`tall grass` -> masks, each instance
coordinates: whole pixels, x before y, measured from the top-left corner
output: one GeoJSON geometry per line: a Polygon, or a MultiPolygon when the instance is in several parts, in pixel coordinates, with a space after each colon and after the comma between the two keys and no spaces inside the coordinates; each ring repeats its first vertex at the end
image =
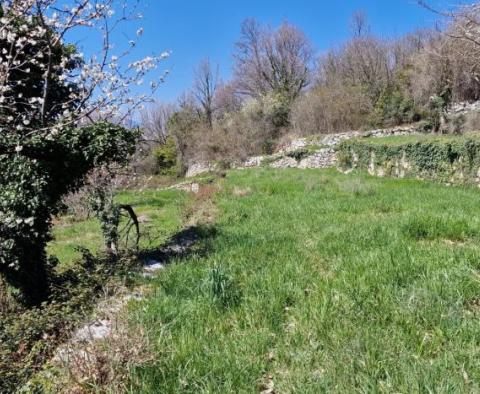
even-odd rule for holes
{"type": "Polygon", "coordinates": [[[362,392],[409,393],[480,392],[480,310],[477,305],[480,294],[480,214],[479,193],[476,189],[451,188],[410,180],[381,179],[322,170],[261,170],[231,172],[223,182],[218,204],[220,211],[214,237],[202,240],[205,253],[177,260],[153,281],[155,292],[130,314],[132,321],[146,328],[157,361],[132,371],[133,393],[257,393],[266,389],[277,393],[362,392]],[[241,294],[227,307],[218,307],[230,294],[241,294]],[[234,191],[248,188],[249,194],[239,194],[234,191]]]}

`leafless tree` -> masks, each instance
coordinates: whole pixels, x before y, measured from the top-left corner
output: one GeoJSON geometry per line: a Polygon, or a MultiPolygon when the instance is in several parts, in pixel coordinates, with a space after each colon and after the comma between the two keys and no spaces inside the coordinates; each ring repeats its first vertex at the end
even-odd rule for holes
{"type": "Polygon", "coordinates": [[[437,25],[437,30],[429,34],[423,44],[423,48],[413,57],[412,63],[411,83],[412,95],[417,103],[424,105],[430,103],[433,97],[446,97],[445,105],[452,101],[465,101],[478,100],[480,96],[480,63],[479,59],[480,51],[480,6],[478,2],[472,5],[458,8],[454,11],[442,12],[434,9],[424,2],[418,2],[423,6],[435,13],[442,20],[437,25]]]}
{"type": "Polygon", "coordinates": [[[370,33],[370,29],[366,15],[363,11],[358,10],[353,13],[352,16],[350,24],[351,24],[351,28],[352,32],[355,37],[359,37],[370,33]]]}
{"type": "Polygon", "coordinates": [[[215,67],[212,66],[210,60],[204,59],[196,69],[194,75],[194,80],[193,93],[200,106],[205,117],[206,124],[210,128],[212,128],[215,108],[215,96],[219,80],[219,74],[218,65],[215,67]]]}
{"type": "Polygon", "coordinates": [[[397,70],[402,69],[411,65],[415,57],[418,56],[426,50],[427,46],[438,34],[434,30],[428,29],[423,29],[407,34],[396,39],[391,42],[391,53],[392,69],[397,70]]]}
{"type": "Polygon", "coordinates": [[[241,101],[237,91],[236,85],[234,81],[226,83],[220,83],[216,90],[215,99],[215,106],[217,113],[217,117],[221,117],[229,113],[232,113],[240,110],[241,106],[241,101]]]}
{"type": "Polygon", "coordinates": [[[141,112],[141,125],[144,132],[143,138],[146,142],[159,144],[163,144],[168,136],[168,130],[167,126],[169,120],[174,113],[176,109],[175,105],[168,103],[157,103],[157,104],[141,112]]]}
{"type": "Polygon", "coordinates": [[[255,19],[248,19],[243,22],[241,30],[241,39],[236,44],[234,73],[240,93],[252,97],[258,97],[272,91],[283,93],[293,100],[309,83],[309,67],[313,54],[311,43],[301,30],[287,22],[283,23],[278,29],[274,30],[261,26],[255,19]]]}
{"type": "Polygon", "coordinates": [[[319,60],[318,69],[319,80],[321,84],[332,85],[339,84],[353,86],[361,86],[365,88],[372,99],[376,98],[391,79],[392,73],[389,48],[386,41],[370,35],[363,35],[365,36],[355,37],[338,50],[331,50],[319,60]]]}

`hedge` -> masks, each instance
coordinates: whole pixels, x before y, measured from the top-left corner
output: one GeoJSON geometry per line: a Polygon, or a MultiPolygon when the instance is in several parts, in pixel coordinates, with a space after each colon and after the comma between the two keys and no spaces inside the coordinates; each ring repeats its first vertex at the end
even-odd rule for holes
{"type": "Polygon", "coordinates": [[[409,177],[435,180],[446,183],[457,184],[471,184],[480,185],[480,136],[475,134],[464,136],[430,136],[420,135],[416,136],[354,139],[342,142],[337,149],[337,156],[339,167],[344,170],[358,169],[368,171],[371,175],[398,177],[409,177]]]}

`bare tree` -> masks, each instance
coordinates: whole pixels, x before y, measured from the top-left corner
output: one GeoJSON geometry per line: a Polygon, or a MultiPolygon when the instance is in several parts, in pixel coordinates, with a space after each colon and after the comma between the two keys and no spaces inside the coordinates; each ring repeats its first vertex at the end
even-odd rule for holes
{"type": "Polygon", "coordinates": [[[168,121],[174,113],[176,109],[175,104],[165,103],[157,103],[156,105],[141,112],[141,124],[143,131],[143,137],[144,141],[151,143],[164,144],[168,135],[168,121]]]}
{"type": "Polygon", "coordinates": [[[215,106],[217,114],[217,117],[222,117],[228,113],[232,113],[240,110],[241,106],[241,102],[240,98],[237,93],[236,84],[233,82],[229,82],[227,83],[220,83],[217,89],[215,96],[215,106]]]}
{"type": "Polygon", "coordinates": [[[366,89],[366,90],[373,100],[377,98],[384,87],[388,85],[392,75],[392,67],[390,53],[390,49],[387,42],[373,36],[366,36],[355,37],[338,50],[332,50],[319,60],[318,67],[319,83],[327,85],[332,85],[339,84],[353,86],[360,86],[366,89]]]}
{"type": "Polygon", "coordinates": [[[419,1],[419,4],[438,15],[443,23],[437,23],[437,32],[427,43],[426,47],[415,60],[414,88],[416,97],[420,97],[425,101],[427,97],[440,95],[444,92],[448,92],[452,101],[480,100],[480,5],[479,1],[467,6],[462,6],[453,11],[442,12],[433,8],[423,1],[419,1]]]}
{"type": "Polygon", "coordinates": [[[240,93],[253,97],[258,97],[272,91],[284,94],[289,98],[294,99],[309,84],[309,67],[313,54],[311,43],[302,31],[285,21],[277,30],[262,27],[255,19],[247,19],[242,24],[240,41],[236,43],[234,74],[237,81],[237,85],[240,93]]]}
{"type": "Polygon", "coordinates": [[[366,14],[362,11],[358,10],[353,13],[352,16],[350,24],[351,24],[350,29],[351,27],[352,32],[355,37],[359,37],[370,33],[370,27],[369,27],[367,18],[366,14]]]}
{"type": "Polygon", "coordinates": [[[218,64],[214,69],[212,66],[209,59],[204,59],[200,64],[195,71],[195,76],[194,80],[193,93],[199,104],[203,112],[208,127],[212,129],[215,106],[215,96],[217,89],[219,77],[218,64]]]}

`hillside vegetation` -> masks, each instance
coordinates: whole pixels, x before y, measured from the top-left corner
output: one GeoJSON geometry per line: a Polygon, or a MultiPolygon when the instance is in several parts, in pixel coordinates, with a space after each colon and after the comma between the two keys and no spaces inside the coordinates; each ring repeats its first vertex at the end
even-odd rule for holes
{"type": "Polygon", "coordinates": [[[243,20],[238,39],[233,46],[233,75],[227,80],[220,78],[218,66],[206,58],[195,68],[192,87],[173,102],[154,105],[144,112],[142,124],[146,141],[137,155],[136,169],[148,173],[185,173],[189,167],[202,162],[216,163],[229,168],[251,156],[271,154],[291,136],[304,136],[386,128],[416,123],[418,131],[457,134],[479,129],[480,123],[479,108],[470,112],[460,110],[480,99],[480,85],[478,75],[478,58],[480,7],[475,3],[454,8],[452,12],[431,14],[440,19],[436,29],[423,28],[400,36],[386,38],[374,33],[369,24],[367,15],[359,11],[352,14],[350,38],[319,54],[315,52],[313,43],[300,27],[286,21],[277,26],[271,26],[254,19],[243,20]]]}
{"type": "Polygon", "coordinates": [[[372,175],[400,177],[409,177],[435,180],[448,184],[467,185],[480,185],[480,159],[479,155],[480,141],[478,133],[469,133],[462,136],[442,135],[444,136],[418,135],[380,138],[354,139],[344,141],[339,145],[337,155],[339,166],[348,171],[355,169],[367,171],[372,175]]]}
{"type": "Polygon", "coordinates": [[[0,5],[0,333],[0,392],[39,393],[331,393],[421,393],[480,392],[480,205],[477,200],[480,183],[480,2],[454,7],[447,13],[432,11],[441,28],[420,30],[390,39],[375,35],[362,11],[352,14],[350,37],[319,55],[302,28],[285,20],[275,27],[250,18],[243,21],[232,49],[231,78],[221,79],[219,67],[206,58],[195,67],[191,88],[171,103],[160,103],[156,94],[168,73],[161,65],[170,53],[140,46],[139,1],[87,0],[5,0],[0,5]],[[88,33],[92,40],[71,41],[88,33]],[[137,49],[145,58],[131,58],[137,49]]]}

